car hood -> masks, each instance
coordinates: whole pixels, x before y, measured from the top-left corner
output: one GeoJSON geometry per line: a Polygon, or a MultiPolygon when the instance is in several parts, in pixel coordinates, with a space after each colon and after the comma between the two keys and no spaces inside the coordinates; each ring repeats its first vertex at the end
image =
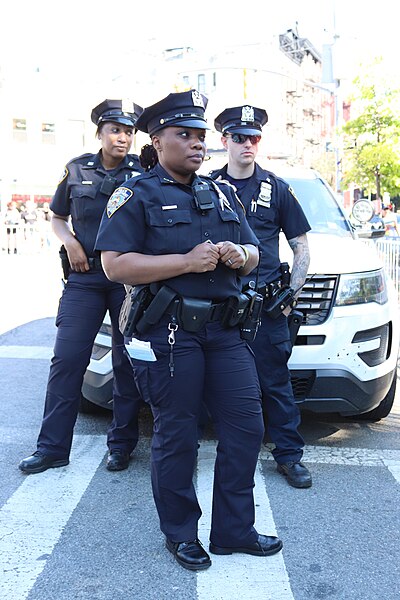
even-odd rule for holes
{"type": "MultiPolygon", "coordinates": [[[[327,275],[370,271],[381,268],[383,265],[375,249],[375,247],[358,239],[340,237],[336,235],[309,233],[308,238],[310,253],[310,261],[309,274],[322,274],[327,275]]],[[[284,237],[280,249],[280,256],[282,262],[286,261],[292,263],[293,254],[284,237]]]]}

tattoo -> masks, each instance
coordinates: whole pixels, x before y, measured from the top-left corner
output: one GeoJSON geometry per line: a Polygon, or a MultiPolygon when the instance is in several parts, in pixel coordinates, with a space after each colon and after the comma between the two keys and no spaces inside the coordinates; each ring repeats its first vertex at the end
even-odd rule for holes
{"type": "Polygon", "coordinates": [[[310,262],[310,258],[308,242],[306,233],[295,238],[288,240],[289,245],[294,253],[291,277],[291,287],[296,291],[297,289],[296,298],[300,293],[302,285],[303,286],[306,279],[310,262]]]}

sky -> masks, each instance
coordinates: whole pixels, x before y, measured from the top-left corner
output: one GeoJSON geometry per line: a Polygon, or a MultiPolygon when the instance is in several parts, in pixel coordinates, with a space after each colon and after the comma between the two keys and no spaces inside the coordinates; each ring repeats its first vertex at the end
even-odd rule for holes
{"type": "Polygon", "coordinates": [[[39,60],[58,65],[61,70],[75,61],[86,61],[88,72],[103,62],[107,64],[111,55],[115,59],[130,46],[145,50],[150,42],[163,48],[184,45],[207,48],[228,44],[261,42],[272,22],[283,32],[298,25],[300,35],[309,39],[317,48],[335,33],[356,55],[361,51],[369,53],[376,49],[383,52],[395,51],[398,24],[393,11],[393,0],[380,0],[372,10],[364,0],[282,0],[278,3],[265,0],[239,3],[214,0],[204,0],[196,3],[185,0],[167,0],[161,4],[157,2],[142,5],[134,0],[120,0],[114,3],[103,0],[70,0],[64,3],[51,0],[22,0],[12,2],[4,0],[2,13],[0,50],[7,56],[30,63],[39,60]],[[149,15],[144,11],[149,7],[149,15]]]}
{"type": "Polygon", "coordinates": [[[37,69],[49,73],[71,93],[75,86],[90,85],[92,79],[118,76],[119,64],[134,73],[150,68],[153,55],[167,48],[187,46],[212,52],[220,47],[235,46],[240,53],[240,45],[262,43],[273,31],[275,35],[297,27],[300,37],[308,38],[317,50],[321,52],[323,44],[335,42],[337,57],[335,78],[354,78],[360,63],[382,55],[385,63],[398,76],[394,67],[398,52],[395,46],[397,34],[397,20],[393,12],[393,0],[380,0],[372,10],[364,0],[282,0],[276,3],[265,0],[238,3],[221,0],[204,0],[196,3],[185,0],[168,0],[146,4],[131,0],[119,0],[113,3],[103,0],[70,0],[66,3],[52,0],[4,0],[0,28],[0,67],[7,73],[12,72],[22,85],[27,72],[37,69]],[[142,56],[139,66],[137,56],[142,56]]]}

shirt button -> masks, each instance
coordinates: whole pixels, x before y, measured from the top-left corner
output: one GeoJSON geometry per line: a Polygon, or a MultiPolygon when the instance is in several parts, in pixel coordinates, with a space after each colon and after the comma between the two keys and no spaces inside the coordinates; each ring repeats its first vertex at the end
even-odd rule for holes
{"type": "Polygon", "coordinates": [[[172,219],[168,219],[168,223],[172,223],[174,221],[172,219]]]}
{"type": "Polygon", "coordinates": [[[204,235],[205,237],[209,237],[209,233],[207,232],[205,232],[204,235]]]}
{"type": "Polygon", "coordinates": [[[212,278],[210,278],[209,281],[210,283],[214,283],[216,281],[212,278]]]}

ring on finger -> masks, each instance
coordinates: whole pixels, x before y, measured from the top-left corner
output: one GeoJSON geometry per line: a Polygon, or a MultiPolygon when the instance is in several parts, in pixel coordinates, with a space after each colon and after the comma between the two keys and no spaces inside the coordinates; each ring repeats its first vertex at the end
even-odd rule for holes
{"type": "Polygon", "coordinates": [[[228,259],[227,262],[228,265],[229,263],[230,267],[233,263],[231,259],[228,259]]]}

